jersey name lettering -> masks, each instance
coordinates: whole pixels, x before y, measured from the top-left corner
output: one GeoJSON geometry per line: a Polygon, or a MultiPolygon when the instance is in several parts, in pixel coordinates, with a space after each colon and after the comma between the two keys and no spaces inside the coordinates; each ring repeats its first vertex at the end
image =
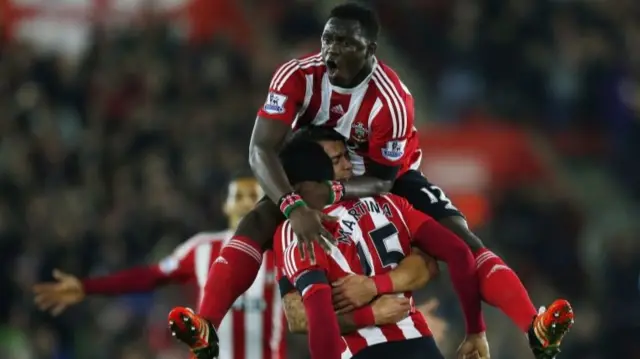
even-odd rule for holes
{"type": "Polygon", "coordinates": [[[388,218],[393,218],[393,212],[388,204],[386,203],[379,204],[374,200],[370,198],[363,198],[347,211],[347,213],[339,220],[340,226],[338,230],[338,241],[350,241],[350,237],[353,233],[355,228],[357,228],[359,222],[362,217],[370,213],[381,214],[388,218]]]}

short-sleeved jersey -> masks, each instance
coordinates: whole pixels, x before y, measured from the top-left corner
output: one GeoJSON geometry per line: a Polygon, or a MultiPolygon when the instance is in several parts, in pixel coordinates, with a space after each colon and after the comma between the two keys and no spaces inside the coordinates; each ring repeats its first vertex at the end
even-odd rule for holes
{"type": "MultiPolygon", "coordinates": [[[[217,332],[220,340],[220,359],[286,359],[285,329],[281,301],[275,278],[275,262],[271,252],[266,252],[262,261],[262,265],[256,278],[249,290],[236,300],[231,309],[224,318],[217,332]]],[[[200,299],[207,280],[210,267],[217,258],[222,248],[234,234],[232,230],[212,233],[206,232],[197,234],[180,246],[169,256],[164,259],[157,265],[160,270],[172,279],[182,282],[195,278],[200,289],[200,299]]]]}
{"type": "MultiPolygon", "coordinates": [[[[317,272],[322,270],[330,283],[350,273],[363,274],[371,276],[390,272],[406,256],[411,253],[412,237],[425,222],[433,219],[416,210],[403,198],[391,194],[350,201],[346,201],[327,207],[324,212],[340,219],[332,230],[337,234],[337,241],[329,256],[314,243],[316,264],[311,265],[309,261],[301,258],[297,248],[297,239],[287,220],[276,232],[274,240],[274,252],[279,274],[287,277],[304,296],[312,292],[317,281],[317,272]]],[[[350,358],[366,347],[385,342],[405,340],[431,335],[423,315],[415,309],[412,293],[407,291],[404,296],[410,299],[412,308],[408,317],[393,325],[377,326],[360,329],[356,332],[343,336],[344,344],[342,358],[350,358]]]]}
{"type": "Polygon", "coordinates": [[[345,137],[354,167],[354,175],[366,174],[367,163],[373,162],[389,166],[400,166],[398,177],[410,169],[418,169],[421,159],[421,154],[417,132],[414,126],[414,101],[408,89],[392,69],[376,59],[372,73],[359,85],[353,88],[341,88],[331,84],[320,53],[292,60],[279,67],[272,77],[266,102],[258,112],[259,117],[283,121],[296,129],[309,125],[332,127],[345,137]]]}

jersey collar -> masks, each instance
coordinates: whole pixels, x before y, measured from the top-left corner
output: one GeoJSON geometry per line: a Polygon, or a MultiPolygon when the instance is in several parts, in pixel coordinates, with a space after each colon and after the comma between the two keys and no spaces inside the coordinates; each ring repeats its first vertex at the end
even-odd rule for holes
{"type": "MultiPolygon", "coordinates": [[[[377,57],[373,56],[373,64],[372,69],[369,75],[358,85],[352,88],[345,88],[333,85],[329,81],[332,91],[341,94],[352,94],[360,90],[364,87],[368,86],[369,81],[375,72],[378,66],[378,62],[377,57]]],[[[329,76],[326,73],[325,76],[329,76]]]]}

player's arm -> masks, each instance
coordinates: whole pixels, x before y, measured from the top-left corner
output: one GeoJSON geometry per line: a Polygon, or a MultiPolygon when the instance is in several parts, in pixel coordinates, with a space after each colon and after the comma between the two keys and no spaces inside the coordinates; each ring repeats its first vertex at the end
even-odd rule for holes
{"type": "Polygon", "coordinates": [[[308,343],[312,359],[339,359],[341,354],[341,343],[340,330],[337,319],[334,313],[331,298],[331,288],[327,277],[328,259],[326,254],[314,243],[310,244],[316,259],[313,264],[308,260],[303,259],[302,254],[297,250],[298,241],[297,237],[293,232],[290,225],[286,223],[282,228],[281,234],[276,233],[274,248],[276,252],[276,262],[285,276],[301,295],[309,330],[308,343]]]}
{"type": "Polygon", "coordinates": [[[451,280],[462,307],[466,322],[468,334],[477,334],[485,331],[485,325],[482,313],[479,282],[477,278],[474,258],[468,246],[457,236],[432,218],[414,208],[403,198],[392,195],[388,195],[399,209],[412,236],[413,244],[426,253],[447,264],[451,280]]]}
{"type": "Polygon", "coordinates": [[[422,288],[430,279],[437,274],[437,265],[435,260],[414,248],[412,254],[403,259],[396,268],[389,272],[371,277],[359,275],[352,275],[341,278],[333,283],[333,292],[334,308],[340,313],[349,312],[353,310],[369,303],[377,296],[385,294],[398,293],[403,293],[409,291],[413,291],[422,288]]]}
{"type": "Polygon", "coordinates": [[[116,295],[132,293],[147,292],[165,284],[185,282],[193,278],[193,251],[180,255],[180,247],[176,252],[158,264],[141,266],[127,269],[107,275],[87,278],[79,278],[73,275],[65,273],[59,270],[54,270],[53,275],[55,281],[35,284],[33,288],[35,304],[42,310],[49,310],[55,315],[59,314],[69,306],[79,303],[88,295],[116,295]]]}
{"type": "MultiPolygon", "coordinates": [[[[298,292],[288,292],[283,298],[283,308],[288,322],[289,330],[293,333],[307,333],[308,324],[302,297],[298,292]]],[[[351,333],[359,329],[377,324],[374,318],[373,310],[370,304],[353,312],[337,315],[338,323],[341,334],[346,334],[351,333]]]]}
{"type": "MultiPolygon", "coordinates": [[[[325,271],[320,267],[314,266],[292,277],[296,287],[301,294],[305,314],[308,324],[308,343],[312,359],[335,358],[339,358],[341,353],[340,346],[340,330],[337,318],[334,313],[331,298],[331,291],[325,271]]],[[[316,258],[323,254],[316,253],[316,258]]],[[[292,250],[297,252],[297,248],[292,250]]]]}
{"type": "Polygon", "coordinates": [[[116,295],[132,293],[138,293],[151,291],[159,287],[173,282],[179,283],[187,280],[181,276],[166,273],[156,265],[151,265],[147,266],[141,266],[127,269],[103,276],[92,277],[81,280],[82,287],[85,294],[90,295],[96,294],[103,295],[116,295]]]}
{"type": "Polygon", "coordinates": [[[290,130],[290,125],[284,122],[271,120],[258,116],[255,123],[250,141],[249,154],[249,162],[253,172],[261,186],[272,201],[276,203],[286,194],[293,192],[293,188],[291,187],[278,157],[278,151],[282,146],[290,130]]]}
{"type": "Polygon", "coordinates": [[[425,286],[434,273],[433,265],[436,261],[422,253],[421,254],[419,249],[413,249],[412,254],[403,259],[395,269],[387,273],[372,277],[375,284],[376,291],[376,295],[391,293],[400,293],[417,290],[425,286]]]}
{"type": "Polygon", "coordinates": [[[344,195],[353,198],[365,197],[389,192],[393,186],[396,177],[406,156],[411,155],[406,148],[408,136],[412,133],[414,122],[413,98],[409,95],[405,95],[398,102],[390,101],[383,101],[383,107],[374,118],[370,130],[368,156],[366,164],[366,174],[356,177],[342,183],[344,187],[344,195]]]}
{"type": "MultiPolygon", "coordinates": [[[[359,329],[375,325],[383,325],[396,323],[405,318],[411,308],[410,301],[404,297],[400,297],[393,295],[384,295],[377,299],[373,302],[348,313],[337,314],[338,323],[342,334],[349,334],[359,329]]],[[[286,294],[283,298],[283,305],[289,326],[291,333],[307,333],[308,324],[302,299],[299,293],[293,291],[286,294]]]]}
{"type": "Polygon", "coordinates": [[[103,276],[86,278],[81,281],[84,292],[88,294],[115,295],[133,293],[147,292],[168,284],[184,283],[195,278],[194,254],[197,247],[188,242],[178,247],[171,255],[154,264],[136,267],[124,270],[111,274],[103,276]]]}
{"type": "MultiPolygon", "coordinates": [[[[306,244],[314,240],[326,247],[325,241],[319,240],[332,238],[331,234],[322,226],[322,220],[332,220],[320,211],[308,208],[300,195],[291,187],[278,155],[289,133],[298,111],[304,100],[306,89],[306,79],[297,60],[293,60],[279,68],[273,76],[266,102],[258,112],[250,142],[249,151],[249,162],[253,172],[260,185],[272,201],[278,205],[281,212],[290,219],[294,229],[300,240],[300,250],[304,253],[309,251],[310,258],[314,259],[313,253],[306,244]]],[[[329,189],[325,190],[329,197],[329,189]]]]}
{"type": "Polygon", "coordinates": [[[266,102],[258,112],[251,137],[249,148],[249,162],[253,172],[261,186],[272,201],[276,203],[285,195],[293,191],[278,157],[279,152],[291,130],[293,122],[304,99],[306,84],[304,75],[301,71],[297,62],[293,60],[281,66],[274,74],[270,84],[266,102]]]}
{"type": "MultiPolygon", "coordinates": [[[[366,197],[388,192],[391,190],[397,173],[399,169],[399,167],[388,172],[386,168],[382,169],[381,173],[386,173],[387,175],[376,177],[370,173],[370,169],[366,174],[361,176],[357,176],[347,181],[342,182],[344,190],[344,196],[347,198],[355,198],[366,197]]],[[[368,165],[369,168],[372,166],[368,165]]]]}
{"type": "Polygon", "coordinates": [[[50,310],[53,315],[59,314],[69,306],[79,303],[88,295],[117,295],[130,293],[147,292],[170,282],[173,277],[168,276],[155,266],[141,266],[124,270],[108,275],[82,279],[58,270],[53,271],[55,281],[35,284],[33,288],[35,304],[43,311],[50,310]]]}

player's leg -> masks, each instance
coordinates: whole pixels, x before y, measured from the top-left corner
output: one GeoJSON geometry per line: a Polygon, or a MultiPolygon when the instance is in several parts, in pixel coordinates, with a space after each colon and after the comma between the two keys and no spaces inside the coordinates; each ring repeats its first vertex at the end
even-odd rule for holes
{"type": "Polygon", "coordinates": [[[241,220],[235,233],[232,238],[222,249],[218,257],[211,266],[205,286],[199,310],[199,314],[211,322],[213,326],[217,328],[228,311],[236,300],[249,288],[256,278],[262,262],[262,253],[271,246],[273,236],[279,224],[285,220],[277,205],[265,197],[257,203],[256,207],[241,220]]]}
{"type": "Polygon", "coordinates": [[[256,278],[262,262],[262,252],[271,247],[273,235],[277,228],[284,218],[277,206],[267,198],[263,198],[250,213],[241,220],[233,237],[222,249],[219,256],[212,265],[205,285],[198,315],[186,308],[180,307],[173,309],[169,315],[170,330],[175,337],[189,345],[197,359],[210,359],[216,357],[218,352],[217,336],[215,331],[236,299],[247,291],[256,278]]]}
{"type": "Polygon", "coordinates": [[[477,272],[481,289],[481,294],[484,301],[499,308],[523,331],[527,332],[531,329],[533,318],[536,317],[537,312],[524,286],[514,271],[509,268],[501,258],[485,247],[482,241],[468,228],[465,218],[451,202],[440,188],[431,183],[417,171],[410,171],[396,180],[392,192],[407,199],[415,208],[429,215],[434,218],[465,241],[471,249],[476,259],[477,272]]]}
{"type": "Polygon", "coordinates": [[[526,290],[514,272],[508,268],[500,258],[485,247],[481,240],[467,227],[465,219],[440,188],[432,184],[417,171],[409,171],[397,180],[391,192],[407,199],[415,208],[431,216],[453,232],[467,243],[475,256],[477,265],[482,297],[488,303],[501,309],[526,333],[536,313],[536,309],[529,298],[526,290]]]}

